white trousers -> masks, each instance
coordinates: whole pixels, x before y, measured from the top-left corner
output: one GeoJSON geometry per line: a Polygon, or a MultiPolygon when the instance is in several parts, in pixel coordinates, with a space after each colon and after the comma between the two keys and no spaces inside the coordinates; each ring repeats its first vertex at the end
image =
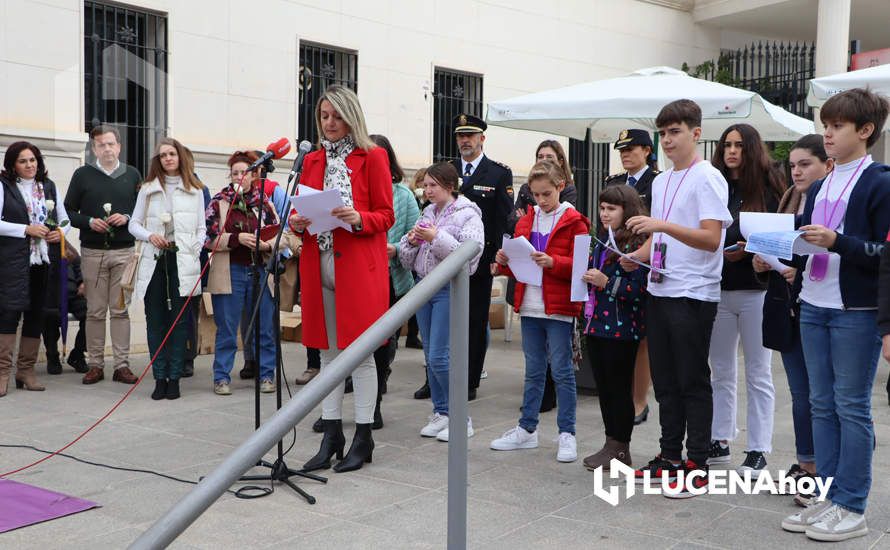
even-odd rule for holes
{"type": "Polygon", "coordinates": [[[737,415],[738,348],[740,336],[745,363],[745,376],[747,395],[747,450],[753,451],[770,452],[774,418],[775,394],[771,372],[771,350],[763,347],[762,338],[763,306],[765,291],[751,290],[722,291],[714,324],[710,346],[710,358],[713,401],[712,440],[733,440],[738,436],[737,415]]]}
{"type": "MultiPolygon", "coordinates": [[[[342,351],[337,348],[336,325],[336,316],[332,251],[322,252],[321,264],[323,301],[325,324],[329,348],[320,350],[320,365],[322,372],[342,351]]],[[[371,354],[352,372],[354,394],[355,424],[372,424],[377,394],[377,371],[371,354]]],[[[342,419],[342,406],[345,390],[345,380],[332,390],[322,401],[322,418],[329,420],[342,419]]]]}

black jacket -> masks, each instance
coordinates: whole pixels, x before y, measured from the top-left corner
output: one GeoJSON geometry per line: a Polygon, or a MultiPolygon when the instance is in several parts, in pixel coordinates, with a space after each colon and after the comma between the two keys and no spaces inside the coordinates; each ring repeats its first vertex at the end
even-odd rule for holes
{"type": "MultiPolygon", "coordinates": [[[[756,276],[752,266],[753,254],[747,254],[741,260],[734,262],[724,259],[721,282],[721,290],[731,291],[736,290],[763,290],[767,288],[766,284],[756,276]]],[[[743,204],[741,194],[737,192],[737,181],[728,181],[728,187],[729,197],[727,207],[733,219],[732,224],[727,228],[723,247],[730,246],[744,240],[740,227],[740,215],[743,204]]],[[[765,212],[775,213],[778,209],[779,198],[772,195],[768,190],[764,190],[765,212]]]]}
{"type": "MultiPolygon", "coordinates": [[[[485,229],[485,242],[480,264],[488,264],[493,262],[497,251],[501,245],[503,235],[509,232],[509,219],[513,211],[512,189],[513,181],[512,171],[507,166],[483,156],[478,166],[470,177],[462,176],[463,182],[460,192],[479,206],[482,213],[482,219],[485,229]]],[[[462,174],[462,162],[460,158],[451,161],[458,173],[462,174]]]]}
{"type": "MultiPolygon", "coordinates": [[[[879,306],[879,268],[890,223],[890,166],[875,162],[865,170],[851,192],[844,219],[844,233],[837,233],[837,238],[830,251],[839,254],[841,258],[839,272],[840,289],[844,308],[878,308],[878,326],[881,334],[890,333],[890,317],[887,306],[879,306]]],[[[801,225],[810,225],[815,201],[824,180],[814,182],[808,191],[804,211],[799,221],[801,225]]],[[[886,301],[888,291],[885,284],[889,282],[885,267],[880,277],[881,301],[886,301]]],[[[791,263],[801,271],[805,269],[808,256],[795,256],[791,263]]]]}
{"type": "MultiPolygon", "coordinates": [[[[7,311],[26,311],[30,306],[30,250],[31,238],[26,235],[25,238],[0,236],[0,274],[0,309],[7,311]]],[[[3,221],[26,225],[30,223],[27,208],[14,180],[10,180],[8,176],[0,176],[0,182],[4,196],[3,208],[0,217],[3,221]]],[[[48,179],[43,182],[45,199],[58,200],[55,184],[48,179]]]]}
{"type": "MultiPolygon", "coordinates": [[[[644,173],[634,186],[634,188],[640,195],[648,211],[651,211],[651,185],[655,178],[660,172],[650,167],[644,173]]],[[[619,184],[627,184],[628,172],[618,174],[607,177],[604,181],[603,187],[619,184]]]]}

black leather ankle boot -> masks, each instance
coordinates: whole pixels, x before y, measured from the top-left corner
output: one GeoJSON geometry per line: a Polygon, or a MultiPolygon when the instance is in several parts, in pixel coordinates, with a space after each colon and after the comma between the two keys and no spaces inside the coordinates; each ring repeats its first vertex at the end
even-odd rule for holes
{"type": "Polygon", "coordinates": [[[324,427],[324,433],[318,453],[303,466],[303,471],[308,472],[323,469],[331,468],[331,459],[336,453],[337,459],[342,459],[345,442],[345,438],[342,429],[342,420],[338,419],[336,420],[322,420],[324,427]]]}
{"type": "Polygon", "coordinates": [[[360,469],[364,463],[371,463],[374,444],[371,433],[371,424],[356,424],[356,430],[353,441],[347,454],[343,460],[333,467],[333,470],[338,473],[347,472],[360,469]]]}
{"type": "Polygon", "coordinates": [[[156,379],[156,387],[150,397],[154,400],[158,400],[165,399],[167,394],[167,390],[168,382],[166,379],[156,379]]]}

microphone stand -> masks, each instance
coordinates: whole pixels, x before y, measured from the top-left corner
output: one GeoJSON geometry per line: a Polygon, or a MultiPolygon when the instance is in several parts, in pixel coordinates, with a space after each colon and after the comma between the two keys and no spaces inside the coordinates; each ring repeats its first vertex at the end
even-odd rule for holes
{"type": "MultiPolygon", "coordinates": [[[[259,181],[260,205],[257,223],[253,268],[254,278],[252,291],[254,302],[254,307],[246,333],[253,332],[255,358],[258,370],[255,379],[254,389],[255,397],[255,429],[260,428],[260,324],[258,319],[263,281],[259,281],[263,271],[262,255],[260,250],[262,221],[262,206],[265,200],[265,179],[271,160],[263,165],[259,181]]],[[[323,483],[327,483],[327,478],[310,473],[290,469],[284,461],[283,439],[277,442],[277,458],[273,464],[261,459],[256,466],[270,468],[269,474],[241,476],[238,481],[269,481],[274,485],[275,481],[286,484],[310,504],[316,504],[316,499],[294,483],[290,478],[296,476],[306,478],[323,483]]],[[[287,221],[280,221],[279,228],[267,270],[273,274],[274,284],[273,304],[274,308],[273,323],[276,345],[276,411],[282,407],[282,386],[284,379],[280,324],[280,280],[278,247],[287,221]]],[[[299,177],[287,179],[287,196],[291,195],[291,180],[298,181],[299,177]]]]}

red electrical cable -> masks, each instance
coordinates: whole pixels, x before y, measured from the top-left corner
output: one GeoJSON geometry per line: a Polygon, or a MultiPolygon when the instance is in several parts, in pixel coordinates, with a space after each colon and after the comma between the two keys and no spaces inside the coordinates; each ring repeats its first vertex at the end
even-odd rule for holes
{"type": "MultiPolygon", "coordinates": [[[[174,328],[192,300],[194,291],[201,284],[201,280],[218,248],[221,239],[217,238],[214,247],[211,251],[207,261],[203,267],[199,277],[192,289],[183,306],[168,330],[158,349],[133,386],[100,418],[70,442],[42,458],[31,463],[8,472],[0,474],[1,479],[36,466],[65,451],[93,430],[111,415],[132,393],[141,382],[157,357],[163,349],[174,328]]],[[[220,224],[220,229],[224,228],[232,209],[230,208],[227,212],[225,220],[220,224]]],[[[243,189],[242,183],[244,174],[238,182],[238,188],[243,189]]],[[[262,204],[259,211],[262,216],[262,204]]]]}

